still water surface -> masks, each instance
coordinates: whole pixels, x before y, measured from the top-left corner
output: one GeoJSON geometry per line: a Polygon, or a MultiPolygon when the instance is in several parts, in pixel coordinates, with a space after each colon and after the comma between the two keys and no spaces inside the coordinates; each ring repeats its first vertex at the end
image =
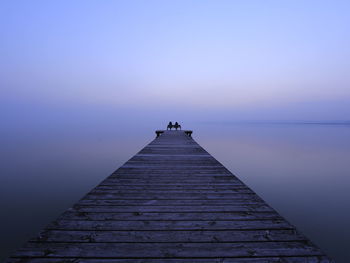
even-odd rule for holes
{"type": "MultiPolygon", "coordinates": [[[[350,125],[292,124],[239,124],[197,123],[184,128],[193,129],[195,140],[256,192],[289,221],[338,262],[350,262],[350,187],[350,125]]],[[[0,238],[1,248],[0,260],[6,258],[9,254],[74,203],[154,138],[153,130],[160,128],[151,126],[140,129],[125,129],[116,127],[108,131],[91,130],[87,132],[35,134],[9,134],[2,136],[0,153],[1,157],[0,197],[1,212],[0,223],[1,233],[0,238]]]]}

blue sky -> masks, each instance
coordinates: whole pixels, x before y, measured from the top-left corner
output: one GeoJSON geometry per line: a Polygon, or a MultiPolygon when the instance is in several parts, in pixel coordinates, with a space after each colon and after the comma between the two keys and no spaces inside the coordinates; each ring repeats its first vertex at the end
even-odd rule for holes
{"type": "Polygon", "coordinates": [[[43,111],[55,105],[55,110],[72,105],[80,110],[104,107],[153,114],[163,108],[164,117],[178,116],[181,109],[188,114],[203,114],[215,120],[218,115],[224,118],[241,119],[327,119],[342,120],[348,118],[350,97],[350,2],[346,1],[18,1],[0,1],[0,57],[0,67],[1,101],[7,110],[19,107],[31,111],[33,105],[40,105],[43,111]]]}

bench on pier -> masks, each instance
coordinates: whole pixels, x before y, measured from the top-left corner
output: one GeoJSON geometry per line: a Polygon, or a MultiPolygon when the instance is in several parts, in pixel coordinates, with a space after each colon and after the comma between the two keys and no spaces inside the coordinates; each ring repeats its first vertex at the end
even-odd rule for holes
{"type": "MultiPolygon", "coordinates": [[[[157,130],[155,131],[156,135],[157,138],[164,133],[164,130],[157,130]]],[[[192,135],[193,131],[189,130],[185,130],[184,133],[190,137],[192,137],[192,135]]]]}

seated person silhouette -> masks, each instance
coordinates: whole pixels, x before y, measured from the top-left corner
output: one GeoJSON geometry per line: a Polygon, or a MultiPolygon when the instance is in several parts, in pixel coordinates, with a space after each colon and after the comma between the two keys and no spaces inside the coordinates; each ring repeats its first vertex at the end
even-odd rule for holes
{"type": "Polygon", "coordinates": [[[178,127],[181,131],[181,125],[178,124],[178,122],[174,122],[176,123],[172,126],[177,130],[178,130],[178,127]]]}
{"type": "Polygon", "coordinates": [[[173,125],[171,121],[170,121],[168,125],[167,126],[167,130],[169,130],[170,128],[170,131],[173,127],[173,125]]]}

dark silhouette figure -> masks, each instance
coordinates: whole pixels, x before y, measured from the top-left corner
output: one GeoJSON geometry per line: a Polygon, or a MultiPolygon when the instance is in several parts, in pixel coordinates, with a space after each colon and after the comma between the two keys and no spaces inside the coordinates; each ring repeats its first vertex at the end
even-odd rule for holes
{"type": "Polygon", "coordinates": [[[174,126],[171,121],[170,121],[167,127],[167,130],[171,129],[170,130],[174,127],[172,126],[174,126]]]}
{"type": "Polygon", "coordinates": [[[175,122],[174,127],[177,131],[179,127],[180,131],[181,129],[181,125],[178,124],[178,122],[175,122]]]}

